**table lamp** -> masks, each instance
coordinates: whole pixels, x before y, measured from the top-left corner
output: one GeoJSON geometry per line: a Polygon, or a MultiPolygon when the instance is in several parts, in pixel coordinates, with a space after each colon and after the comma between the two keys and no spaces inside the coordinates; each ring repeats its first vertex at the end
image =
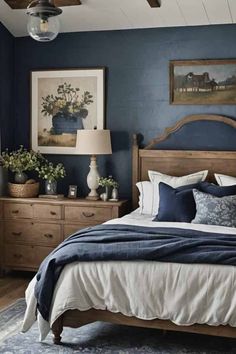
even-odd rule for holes
{"type": "Polygon", "coordinates": [[[99,199],[99,195],[96,191],[99,185],[99,180],[100,176],[98,171],[96,159],[96,155],[112,154],[111,142],[110,135],[110,130],[77,130],[76,153],[79,155],[91,155],[90,169],[89,173],[87,177],[87,182],[90,192],[86,198],[87,199],[95,200],[99,199]]]}

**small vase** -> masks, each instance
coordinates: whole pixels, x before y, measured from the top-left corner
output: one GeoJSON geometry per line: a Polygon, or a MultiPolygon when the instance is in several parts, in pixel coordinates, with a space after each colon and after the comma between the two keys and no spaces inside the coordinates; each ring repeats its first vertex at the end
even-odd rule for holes
{"type": "Polygon", "coordinates": [[[46,180],[45,183],[45,193],[48,195],[56,195],[57,193],[57,181],[55,180],[46,180]]]}
{"type": "Polygon", "coordinates": [[[118,189],[114,187],[112,190],[111,198],[115,200],[118,200],[118,189]]]}
{"type": "Polygon", "coordinates": [[[105,190],[106,200],[108,200],[110,195],[110,190],[108,186],[105,186],[105,190]]]}
{"type": "Polygon", "coordinates": [[[27,175],[23,172],[17,172],[16,174],[15,172],[14,181],[18,184],[24,184],[27,180],[28,179],[27,175]]]}

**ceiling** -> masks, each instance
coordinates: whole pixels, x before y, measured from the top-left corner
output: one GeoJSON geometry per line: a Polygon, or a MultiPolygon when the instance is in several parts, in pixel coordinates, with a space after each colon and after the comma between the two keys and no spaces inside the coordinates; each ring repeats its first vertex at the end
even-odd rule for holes
{"type": "MultiPolygon", "coordinates": [[[[130,29],[139,28],[166,27],[179,26],[222,24],[229,24],[236,23],[236,0],[161,0],[161,8],[151,8],[146,0],[81,0],[82,6],[73,6],[63,7],[63,13],[60,17],[61,23],[61,32],[93,31],[102,30],[130,29]]],[[[9,30],[14,36],[23,36],[27,35],[26,27],[27,17],[24,10],[13,10],[7,5],[5,1],[0,0],[0,20],[9,30]]]]}

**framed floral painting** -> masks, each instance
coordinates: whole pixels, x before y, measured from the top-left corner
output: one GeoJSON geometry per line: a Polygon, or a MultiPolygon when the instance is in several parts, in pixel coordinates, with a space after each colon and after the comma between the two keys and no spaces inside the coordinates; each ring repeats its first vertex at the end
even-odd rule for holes
{"type": "Polygon", "coordinates": [[[47,154],[76,154],[76,140],[77,130],[84,129],[104,129],[104,68],[90,68],[88,69],[59,70],[31,71],[31,135],[32,149],[47,154]]]}

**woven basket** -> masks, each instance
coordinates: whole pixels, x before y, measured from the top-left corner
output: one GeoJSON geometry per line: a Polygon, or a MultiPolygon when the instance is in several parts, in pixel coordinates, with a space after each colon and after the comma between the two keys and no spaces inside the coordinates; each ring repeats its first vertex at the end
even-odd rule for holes
{"type": "Polygon", "coordinates": [[[20,198],[28,198],[37,197],[39,193],[39,183],[37,182],[38,183],[28,184],[18,184],[8,183],[8,186],[9,194],[11,197],[20,198]]]}

